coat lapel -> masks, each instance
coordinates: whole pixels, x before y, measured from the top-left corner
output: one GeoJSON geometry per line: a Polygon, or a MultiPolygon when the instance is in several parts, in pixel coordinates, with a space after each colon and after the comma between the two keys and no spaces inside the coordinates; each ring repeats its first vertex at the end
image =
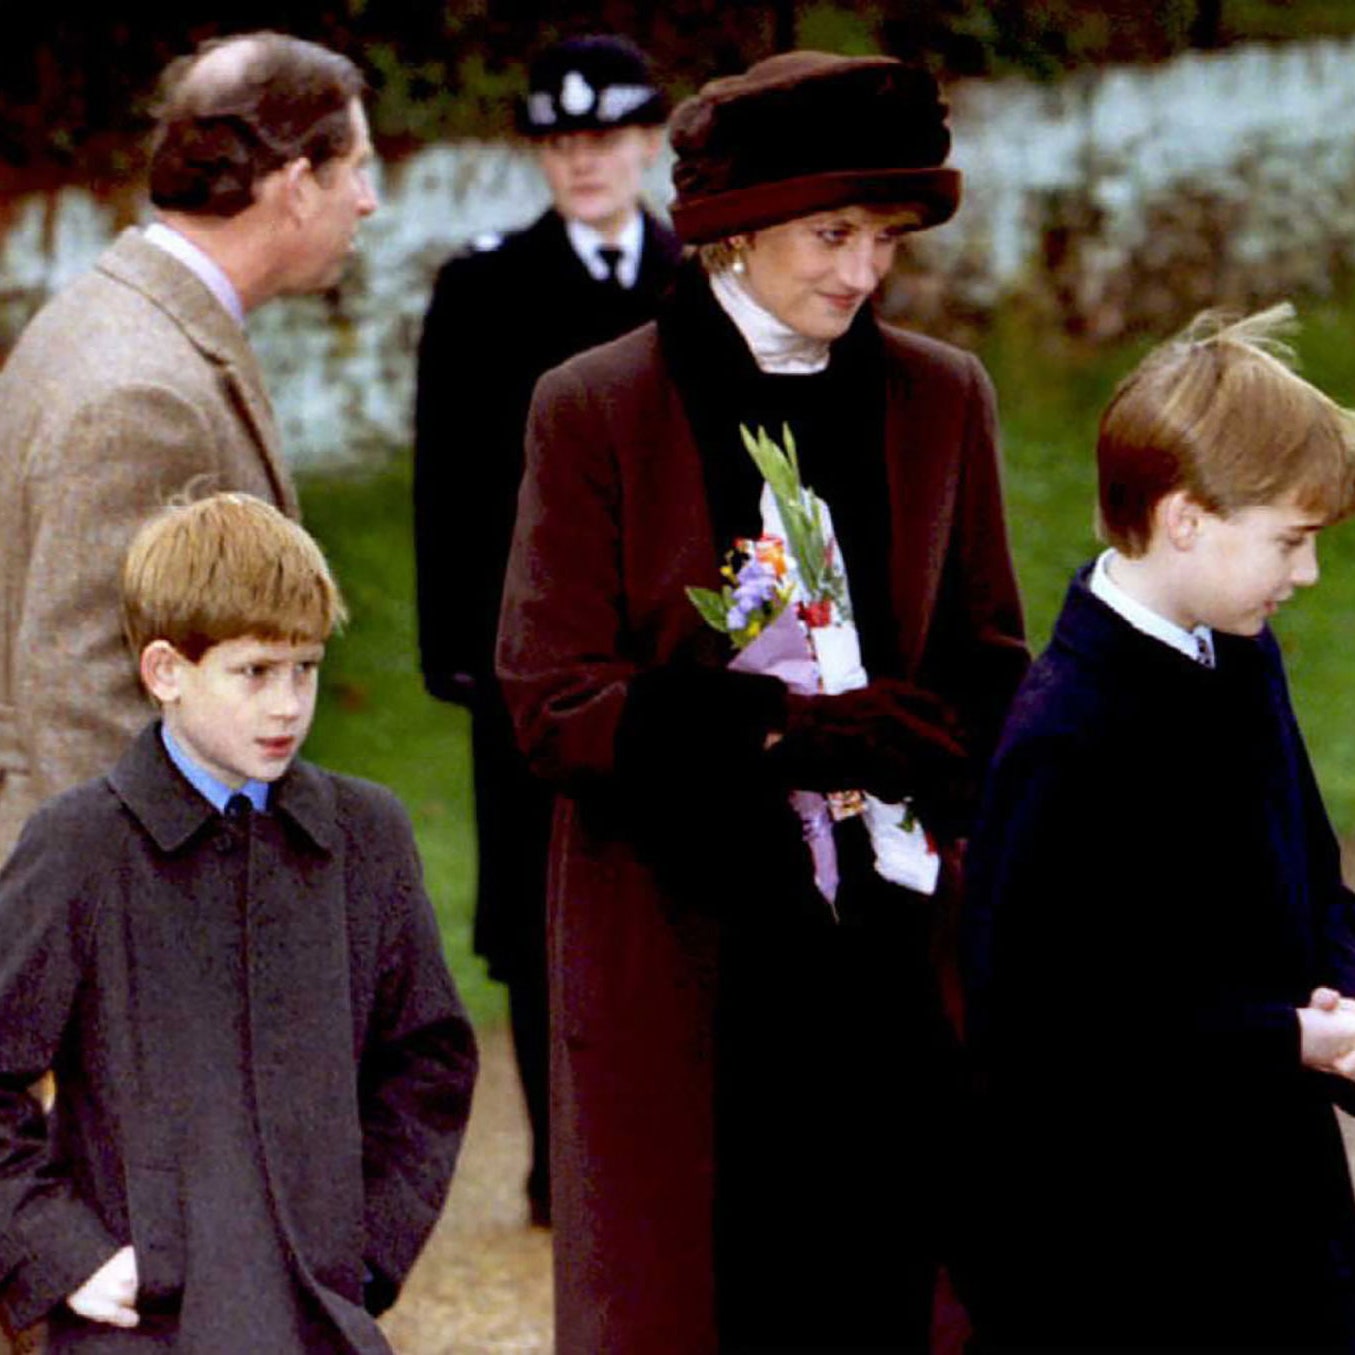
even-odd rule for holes
{"type": "MultiPolygon", "coordinates": [[[[134,740],[106,777],[112,789],[163,852],[174,852],[184,846],[205,824],[218,818],[216,810],[173,766],[161,741],[159,719],[152,720],[134,740]]],[[[272,786],[269,811],[288,820],[306,836],[322,856],[330,856],[338,846],[337,808],[334,790],[328,779],[310,764],[299,760],[272,786]]]]}
{"type": "Polygon", "coordinates": [[[172,765],[161,741],[159,719],[149,723],[130,745],[106,777],[110,786],[162,852],[177,852],[206,824],[217,817],[215,809],[172,765]]]}
{"type": "Polygon", "coordinates": [[[190,341],[218,370],[230,399],[257,446],[278,503],[292,516],[298,515],[297,500],[281,456],[272,409],[256,357],[244,331],[188,268],[163,250],[146,241],[139,229],[127,229],[99,261],[98,268],[124,285],[133,288],[172,319],[190,341]]]}
{"type": "Polygon", "coordinates": [[[958,458],[952,454],[952,444],[937,437],[929,426],[925,392],[920,389],[912,364],[898,360],[886,362],[885,448],[893,529],[890,548],[893,611],[898,623],[898,640],[902,671],[913,673],[919,664],[939,592],[954,507],[958,458]]]}

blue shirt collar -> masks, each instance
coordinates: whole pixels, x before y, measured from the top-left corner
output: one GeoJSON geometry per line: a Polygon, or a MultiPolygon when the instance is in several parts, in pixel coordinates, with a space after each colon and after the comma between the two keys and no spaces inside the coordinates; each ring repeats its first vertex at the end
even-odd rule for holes
{"type": "Polygon", "coordinates": [[[174,737],[163,720],[160,726],[161,738],[169,758],[190,784],[220,812],[224,813],[228,801],[235,794],[245,794],[256,812],[266,812],[268,803],[269,783],[251,779],[237,789],[230,787],[208,772],[195,762],[174,737]]]}

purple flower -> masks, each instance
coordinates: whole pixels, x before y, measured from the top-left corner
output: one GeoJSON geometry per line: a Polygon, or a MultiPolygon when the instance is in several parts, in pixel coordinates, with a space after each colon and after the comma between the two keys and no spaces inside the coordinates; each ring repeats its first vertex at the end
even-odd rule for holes
{"type": "Polygon", "coordinates": [[[775,569],[752,556],[746,556],[737,573],[726,570],[734,585],[732,589],[726,589],[727,609],[725,615],[725,626],[730,633],[737,633],[759,628],[776,611],[781,592],[781,586],[775,569]]]}
{"type": "Polygon", "coordinates": [[[775,572],[755,559],[751,559],[739,570],[734,597],[737,606],[750,610],[761,608],[773,599],[777,591],[778,582],[775,572]]]}

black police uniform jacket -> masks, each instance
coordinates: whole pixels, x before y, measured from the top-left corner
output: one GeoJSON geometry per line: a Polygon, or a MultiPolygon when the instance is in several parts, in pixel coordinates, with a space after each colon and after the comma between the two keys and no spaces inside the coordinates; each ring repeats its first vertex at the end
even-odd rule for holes
{"type": "Polygon", "coordinates": [[[498,248],[456,256],[442,266],[427,314],[419,350],[414,483],[420,653],[424,680],[433,696],[463,702],[475,686],[475,770],[481,868],[475,942],[499,978],[509,978],[538,953],[551,796],[526,775],[493,680],[493,659],[499,609],[523,467],[524,433],[532,391],[540,375],[576,353],[612,339],[652,318],[676,268],[681,249],[675,235],[646,213],[637,284],[629,289],[595,280],[571,247],[561,215],[550,209],[528,228],[507,236],[498,248]]]}
{"type": "Polygon", "coordinates": [[[1355,1207],[1331,1099],[1349,1086],[1301,1067],[1296,1012],[1319,984],[1355,995],[1355,912],[1290,703],[1275,639],[1216,635],[1217,666],[1212,669],[1137,631],[1089,591],[1085,571],[1072,585],[1048,650],[1033,666],[1012,708],[967,855],[966,934],[969,951],[969,1034],[984,1080],[979,1148],[970,1167],[989,1210],[971,1231],[987,1245],[986,1282],[969,1297],[985,1350],[1352,1350],[1350,1246],[1355,1207]]]}
{"type": "Polygon", "coordinates": [[[172,766],[152,725],[108,774],[49,801],[29,822],[0,879],[0,1301],[14,1327],[48,1316],[50,1351],[190,1350],[199,1354],[377,1355],[390,1349],[369,1312],[390,1301],[439,1214],[462,1138],[476,1069],[475,1042],[445,963],[406,816],[389,791],[297,762],[273,788],[269,811],[235,823],[218,813],[172,766]],[[132,1333],[78,1319],[61,1301],[128,1243],[138,1260],[140,1326],[132,1333]],[[56,1072],[56,1110],[47,1122],[25,1089],[47,1067],[56,1072]]]}

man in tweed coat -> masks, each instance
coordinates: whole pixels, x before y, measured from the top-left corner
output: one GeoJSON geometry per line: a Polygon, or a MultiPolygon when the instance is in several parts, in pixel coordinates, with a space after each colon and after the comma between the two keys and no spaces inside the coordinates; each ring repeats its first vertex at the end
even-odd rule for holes
{"type": "Polygon", "coordinates": [[[314,44],[274,33],[254,33],[208,44],[166,71],[150,168],[151,197],[159,217],[148,229],[126,231],[84,275],[46,305],[26,329],[0,375],[0,855],[7,856],[26,817],[41,800],[111,764],[149,715],[122,646],[116,583],[123,553],[135,527],[157,506],[188,489],[237,490],[253,493],[296,516],[296,498],[279,450],[269,400],[242,325],[247,312],[276,296],[324,289],[338,279],[360,220],[377,207],[365,170],[371,154],[358,70],[347,59],[314,44]]]}

